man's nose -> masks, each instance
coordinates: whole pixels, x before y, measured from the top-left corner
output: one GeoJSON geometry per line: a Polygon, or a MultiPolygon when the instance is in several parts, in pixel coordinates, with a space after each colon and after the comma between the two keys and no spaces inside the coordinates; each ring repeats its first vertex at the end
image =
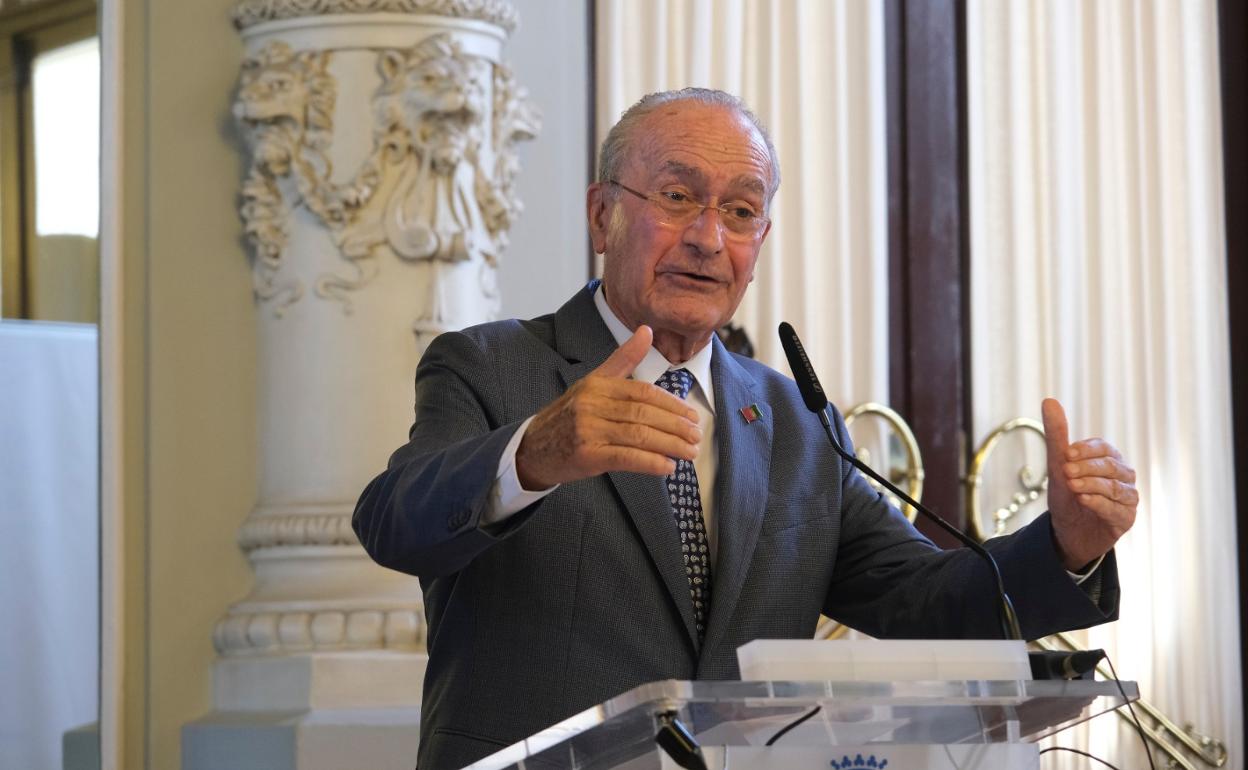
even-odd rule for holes
{"type": "Polygon", "coordinates": [[[704,254],[715,254],[722,250],[724,241],[723,236],[723,224],[721,220],[722,213],[716,208],[706,206],[686,228],[684,232],[684,242],[695,247],[704,254]]]}

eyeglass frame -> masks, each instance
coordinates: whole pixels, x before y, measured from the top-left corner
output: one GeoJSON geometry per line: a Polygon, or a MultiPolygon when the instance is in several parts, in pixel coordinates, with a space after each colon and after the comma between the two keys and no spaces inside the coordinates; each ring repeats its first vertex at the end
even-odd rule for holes
{"type": "MultiPolygon", "coordinates": [[[[698,207],[696,212],[688,221],[684,223],[661,220],[662,223],[678,227],[687,227],[697,221],[701,216],[703,212],[709,209],[717,211],[720,215],[720,219],[726,232],[731,235],[740,237],[747,240],[752,240],[760,238],[771,223],[770,219],[760,214],[751,213],[752,218],[758,222],[752,232],[741,232],[733,229],[728,223],[731,219],[730,210],[735,207],[723,205],[715,206],[703,204],[689,195],[689,202],[698,207]]],[[[658,199],[662,195],[662,191],[654,191],[650,193],[643,193],[633,189],[614,179],[609,179],[606,183],[620,188],[633,195],[652,204],[665,215],[669,213],[658,199]]]]}

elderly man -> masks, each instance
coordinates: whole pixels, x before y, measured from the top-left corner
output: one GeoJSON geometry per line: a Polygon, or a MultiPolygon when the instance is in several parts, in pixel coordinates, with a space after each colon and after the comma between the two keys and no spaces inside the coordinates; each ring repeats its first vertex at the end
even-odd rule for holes
{"type": "MultiPolygon", "coordinates": [[[[874,635],[897,637],[998,637],[997,600],[987,565],[965,549],[944,552],[931,544],[827,446],[819,422],[804,408],[794,382],[764,365],[726,352],[713,332],[731,318],[752,278],[760,247],[769,230],[768,205],[779,183],[777,155],[760,123],[737,99],[719,91],[688,90],[650,95],[627,111],[602,145],[600,179],[586,193],[593,247],[605,255],[604,273],[551,316],[493,323],[441,336],[429,348],[416,373],[416,417],[409,439],[362,495],[353,522],[363,545],[380,564],[419,576],[425,592],[429,648],[419,762],[423,770],[463,765],[638,684],[654,680],[737,677],[736,647],[756,638],[810,638],[821,612],[874,635]]],[[[1119,592],[1111,547],[1133,522],[1137,500],[1133,472],[1113,448],[1098,438],[1067,445],[1065,418],[1054,401],[1043,409],[1049,436],[1050,512],[1017,534],[990,542],[1028,638],[1113,619],[1119,592]]],[[[838,415],[840,441],[849,441],[838,415]]]]}

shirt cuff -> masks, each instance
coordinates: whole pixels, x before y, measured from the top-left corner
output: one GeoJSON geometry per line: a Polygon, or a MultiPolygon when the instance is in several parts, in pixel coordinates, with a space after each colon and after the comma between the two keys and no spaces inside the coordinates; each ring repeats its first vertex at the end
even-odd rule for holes
{"type": "Polygon", "coordinates": [[[489,504],[482,517],[482,524],[497,524],[541,499],[551,492],[558,488],[558,484],[544,490],[532,491],[524,489],[520,482],[515,465],[515,458],[518,448],[529,425],[534,418],[530,417],[521,424],[504,449],[499,462],[499,469],[491,491],[489,504]]]}
{"type": "Polygon", "coordinates": [[[1099,569],[1105,557],[1104,554],[1080,573],[1072,572],[1068,570],[1067,573],[1076,585],[1081,585],[1099,569]]]}

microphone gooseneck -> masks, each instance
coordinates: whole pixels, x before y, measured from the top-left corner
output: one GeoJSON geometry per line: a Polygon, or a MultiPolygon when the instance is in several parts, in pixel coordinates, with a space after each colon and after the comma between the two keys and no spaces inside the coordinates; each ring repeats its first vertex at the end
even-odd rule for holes
{"type": "Polygon", "coordinates": [[[836,436],[827,413],[827,399],[806,353],[793,327],[785,321],[778,326],[781,342],[806,407],[817,414],[834,451],[857,469],[877,482],[975,552],[989,564],[994,576],[1000,603],[1002,633],[1006,639],[1017,640],[1023,639],[1013,604],[1006,592],[999,568],[993,556],[979,543],[915,500],[843,448],[836,436]]]}

